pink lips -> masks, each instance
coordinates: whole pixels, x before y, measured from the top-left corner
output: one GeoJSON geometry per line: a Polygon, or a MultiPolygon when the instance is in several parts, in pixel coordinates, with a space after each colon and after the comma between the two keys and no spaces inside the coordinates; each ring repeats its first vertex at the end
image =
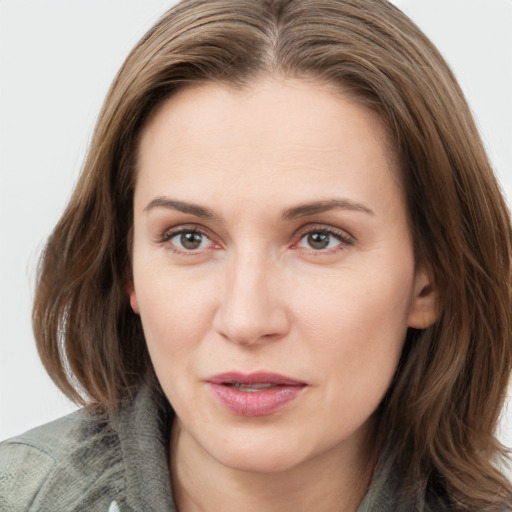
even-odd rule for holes
{"type": "Polygon", "coordinates": [[[206,380],[216,400],[223,406],[231,412],[238,415],[252,417],[269,415],[275,413],[299,395],[307,387],[306,383],[274,373],[261,372],[249,374],[244,374],[236,372],[229,372],[216,375],[206,380]]]}

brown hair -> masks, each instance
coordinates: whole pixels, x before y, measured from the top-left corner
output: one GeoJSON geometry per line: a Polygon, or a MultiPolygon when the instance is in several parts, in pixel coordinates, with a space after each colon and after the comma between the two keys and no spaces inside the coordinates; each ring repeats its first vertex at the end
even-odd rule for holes
{"type": "Polygon", "coordinates": [[[410,329],[396,377],[379,411],[379,429],[385,442],[393,444],[404,475],[429,479],[430,485],[444,491],[453,505],[467,510],[503,505],[511,497],[512,487],[494,465],[506,453],[494,435],[512,367],[511,312],[511,227],[508,210],[490,166],[466,101],[448,66],[433,45],[409,19],[385,0],[185,0],[165,14],[134,48],[117,75],[102,108],[78,185],[42,256],[33,317],[38,349],[48,373],[65,394],[80,403],[93,403],[114,411],[152,372],[139,318],[130,309],[126,287],[130,274],[129,253],[137,139],[148,113],[180,86],[211,80],[242,85],[262,73],[318,79],[338,84],[364,104],[378,111],[395,137],[418,263],[429,266],[434,277],[439,304],[439,319],[433,327],[422,331],[410,329]]]}

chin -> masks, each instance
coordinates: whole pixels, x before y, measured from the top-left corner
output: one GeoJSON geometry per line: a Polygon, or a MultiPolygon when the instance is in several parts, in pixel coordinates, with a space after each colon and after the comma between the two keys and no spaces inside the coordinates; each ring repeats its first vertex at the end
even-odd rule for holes
{"type": "Polygon", "coordinates": [[[256,473],[274,473],[289,470],[300,465],[314,455],[307,448],[307,440],[301,440],[290,435],[273,437],[269,432],[266,436],[262,430],[261,432],[245,433],[239,436],[235,434],[225,439],[216,439],[212,436],[202,447],[215,459],[221,464],[234,470],[256,473]]]}
{"type": "Polygon", "coordinates": [[[289,470],[300,465],[304,460],[297,452],[291,453],[279,450],[269,450],[268,447],[265,449],[260,448],[253,450],[230,450],[227,454],[226,452],[217,457],[217,460],[225,466],[234,470],[255,473],[276,473],[289,470]]]}

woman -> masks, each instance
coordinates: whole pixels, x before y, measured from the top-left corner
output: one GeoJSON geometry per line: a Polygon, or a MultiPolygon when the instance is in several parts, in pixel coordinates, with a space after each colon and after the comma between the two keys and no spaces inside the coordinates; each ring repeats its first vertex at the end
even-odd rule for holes
{"type": "Polygon", "coordinates": [[[79,184],[43,255],[34,309],[34,329],[42,361],[59,388],[86,408],[77,413],[2,444],[1,505],[7,510],[231,510],[394,510],[511,510],[512,489],[495,465],[506,453],[493,436],[512,366],[510,315],[510,218],[462,94],[446,64],[422,33],[398,10],[383,0],[188,1],[170,10],[135,47],[116,78],[103,107],[79,184]]]}

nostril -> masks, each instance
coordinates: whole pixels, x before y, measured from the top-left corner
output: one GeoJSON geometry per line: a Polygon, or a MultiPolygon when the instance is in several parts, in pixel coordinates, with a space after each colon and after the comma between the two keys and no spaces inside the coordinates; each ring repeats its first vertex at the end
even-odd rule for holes
{"type": "Polygon", "coordinates": [[[280,299],[280,293],[272,279],[272,268],[268,266],[268,261],[262,258],[259,252],[255,255],[254,251],[237,255],[224,276],[224,285],[219,292],[218,308],[215,314],[214,323],[214,328],[223,338],[235,343],[250,345],[256,343],[274,341],[284,336],[288,330],[288,322],[286,314],[286,304],[280,299]]]}
{"type": "Polygon", "coordinates": [[[274,310],[274,315],[267,315],[258,321],[254,316],[246,317],[219,314],[214,324],[215,330],[225,339],[232,342],[244,345],[249,345],[266,342],[276,341],[282,338],[288,331],[288,323],[284,314],[274,310]],[[283,318],[281,319],[277,318],[280,314],[283,318]]]}

